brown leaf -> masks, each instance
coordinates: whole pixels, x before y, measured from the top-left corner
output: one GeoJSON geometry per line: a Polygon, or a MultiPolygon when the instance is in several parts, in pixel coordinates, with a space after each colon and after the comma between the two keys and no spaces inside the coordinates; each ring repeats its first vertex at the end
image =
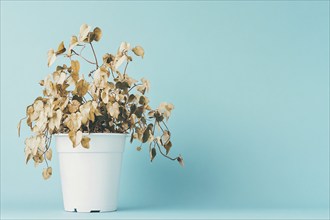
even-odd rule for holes
{"type": "Polygon", "coordinates": [[[102,35],[102,31],[99,27],[95,27],[97,28],[94,28],[93,32],[95,36],[94,39],[95,41],[99,41],[101,39],[102,35]]]}
{"type": "Polygon", "coordinates": [[[180,154],[178,158],[177,159],[177,160],[182,167],[184,167],[184,161],[182,156],[180,154]]]}
{"type": "Polygon", "coordinates": [[[57,51],[56,50],[56,55],[58,55],[63,53],[67,50],[66,49],[64,45],[64,42],[62,41],[59,45],[57,51]]]}
{"type": "Polygon", "coordinates": [[[82,79],[77,83],[75,90],[74,89],[73,94],[76,94],[81,97],[85,96],[87,93],[89,88],[89,84],[86,80],[82,79]]]}
{"type": "Polygon", "coordinates": [[[80,68],[80,64],[78,60],[71,60],[71,63],[72,73],[77,73],[78,75],[80,68]]]}
{"type": "Polygon", "coordinates": [[[150,154],[151,162],[152,162],[156,155],[156,150],[157,149],[153,148],[150,150],[150,154]]]}
{"type": "Polygon", "coordinates": [[[162,145],[166,145],[170,139],[170,132],[166,130],[164,130],[163,134],[161,139],[162,145]]]}
{"type": "Polygon", "coordinates": [[[141,149],[141,146],[139,146],[135,149],[138,151],[141,151],[142,147],[141,149]]]}
{"type": "Polygon", "coordinates": [[[82,138],[81,143],[82,146],[87,149],[90,147],[90,140],[92,140],[88,137],[86,136],[82,138]]]}
{"type": "Polygon", "coordinates": [[[69,111],[70,113],[74,113],[78,110],[80,106],[80,102],[76,100],[73,100],[68,106],[69,111]]]}
{"type": "Polygon", "coordinates": [[[73,147],[77,147],[81,142],[82,138],[82,132],[80,130],[76,132],[73,130],[68,133],[68,134],[71,141],[73,145],[73,147]]]}
{"type": "Polygon", "coordinates": [[[166,150],[166,155],[169,153],[170,149],[172,146],[172,145],[171,141],[168,141],[164,146],[164,147],[166,150]]]}

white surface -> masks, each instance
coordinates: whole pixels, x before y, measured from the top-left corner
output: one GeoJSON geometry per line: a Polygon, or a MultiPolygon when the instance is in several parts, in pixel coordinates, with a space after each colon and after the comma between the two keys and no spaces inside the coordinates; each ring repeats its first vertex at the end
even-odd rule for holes
{"type": "Polygon", "coordinates": [[[90,149],[85,149],[80,145],[74,148],[72,147],[72,143],[67,135],[55,135],[56,145],[59,157],[61,181],[63,195],[64,209],[68,211],[86,212],[97,211],[103,212],[116,210],[117,206],[122,159],[127,135],[123,134],[108,134],[106,135],[90,134],[90,149]]]}

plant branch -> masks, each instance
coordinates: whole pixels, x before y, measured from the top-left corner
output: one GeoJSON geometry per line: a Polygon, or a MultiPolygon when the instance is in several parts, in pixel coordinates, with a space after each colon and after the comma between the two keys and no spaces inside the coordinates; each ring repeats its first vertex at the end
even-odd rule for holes
{"type": "Polygon", "coordinates": [[[78,53],[76,51],[72,49],[72,52],[76,55],[80,57],[86,61],[87,62],[91,64],[97,64],[93,62],[91,61],[90,61],[78,53]]]}
{"type": "Polygon", "coordinates": [[[134,84],[133,87],[132,87],[127,91],[129,92],[134,88],[137,86],[141,85],[143,84],[134,84]]]}
{"type": "Polygon", "coordinates": [[[165,157],[169,159],[175,161],[173,160],[177,160],[178,157],[174,158],[172,158],[167,155],[163,153],[158,143],[156,142],[158,141],[154,141],[155,143],[158,147],[160,153],[165,157]]]}
{"type": "Polygon", "coordinates": [[[95,51],[93,46],[91,42],[90,45],[92,49],[95,60],[95,62],[97,69],[99,68],[97,59],[95,51]]]}
{"type": "Polygon", "coordinates": [[[167,126],[164,121],[162,121],[168,131],[169,131],[169,128],[167,126]]]}
{"type": "Polygon", "coordinates": [[[124,71],[124,76],[125,76],[128,64],[129,64],[129,61],[127,61],[124,71]]]}

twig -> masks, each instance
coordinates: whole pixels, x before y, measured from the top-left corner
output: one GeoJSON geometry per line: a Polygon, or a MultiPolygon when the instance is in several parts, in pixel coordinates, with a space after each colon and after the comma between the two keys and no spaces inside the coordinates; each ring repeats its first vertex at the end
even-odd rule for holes
{"type": "Polygon", "coordinates": [[[160,152],[163,156],[171,160],[173,160],[173,161],[178,159],[178,157],[174,158],[172,158],[167,155],[163,153],[158,143],[156,142],[158,141],[154,141],[156,145],[157,145],[160,152]]]}
{"type": "Polygon", "coordinates": [[[143,84],[134,84],[133,87],[132,87],[127,91],[129,92],[134,88],[137,86],[141,85],[143,84]]]}
{"type": "Polygon", "coordinates": [[[97,59],[95,51],[93,46],[91,42],[90,41],[90,45],[92,49],[95,60],[97,69],[99,68],[97,59]]]}
{"type": "Polygon", "coordinates": [[[129,61],[127,61],[124,71],[124,79],[125,77],[125,76],[128,64],[129,64],[129,61]]]}
{"type": "Polygon", "coordinates": [[[76,55],[77,55],[83,59],[87,62],[91,64],[97,64],[95,63],[91,61],[90,61],[84,57],[82,56],[72,49],[72,52],[76,55]]]}

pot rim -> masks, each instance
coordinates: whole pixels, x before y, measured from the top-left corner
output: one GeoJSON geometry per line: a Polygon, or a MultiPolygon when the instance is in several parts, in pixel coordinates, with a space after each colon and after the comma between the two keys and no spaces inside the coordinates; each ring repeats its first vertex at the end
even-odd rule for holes
{"type": "MultiPolygon", "coordinates": [[[[127,133],[82,133],[84,137],[85,136],[128,136],[131,134],[127,133]]],[[[53,134],[53,136],[68,136],[68,133],[56,133],[58,134],[53,134]]]]}

